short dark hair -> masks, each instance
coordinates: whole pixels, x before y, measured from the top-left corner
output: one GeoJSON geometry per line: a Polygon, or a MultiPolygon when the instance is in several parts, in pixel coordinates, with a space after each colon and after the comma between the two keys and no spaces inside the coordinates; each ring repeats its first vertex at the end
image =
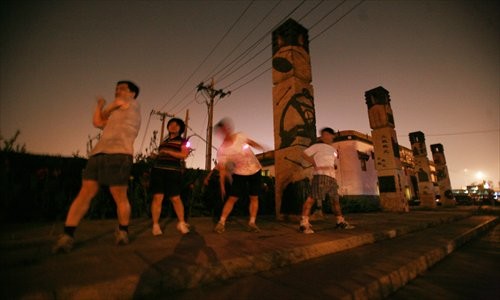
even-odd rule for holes
{"type": "Polygon", "coordinates": [[[167,128],[173,122],[177,123],[178,124],[180,128],[179,131],[179,135],[181,135],[185,130],[185,124],[183,120],[178,118],[173,118],[169,120],[167,124],[167,128]]]}
{"type": "Polygon", "coordinates": [[[335,133],[333,129],[328,127],[324,127],[326,128],[322,128],[320,132],[321,133],[325,132],[329,133],[333,135],[335,135],[335,133]]]}
{"type": "Polygon", "coordinates": [[[135,93],[134,98],[135,100],[138,97],[139,93],[139,87],[137,85],[130,81],[126,80],[122,80],[117,82],[117,85],[122,84],[127,84],[128,87],[131,92],[135,93]]]}
{"type": "Polygon", "coordinates": [[[224,127],[225,128],[227,128],[231,130],[233,129],[233,123],[231,119],[227,117],[226,117],[222,119],[217,123],[215,124],[214,129],[217,130],[224,127]]]}

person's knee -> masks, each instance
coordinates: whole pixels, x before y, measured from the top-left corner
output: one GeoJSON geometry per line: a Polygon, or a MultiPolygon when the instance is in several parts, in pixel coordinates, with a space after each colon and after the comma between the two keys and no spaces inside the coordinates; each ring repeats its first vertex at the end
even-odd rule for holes
{"type": "Polygon", "coordinates": [[[119,186],[121,187],[110,187],[110,192],[112,195],[116,203],[128,202],[127,191],[127,186],[123,187],[119,186]]]}
{"type": "Polygon", "coordinates": [[[99,184],[98,186],[97,182],[89,181],[83,181],[79,194],[80,196],[86,199],[92,199],[97,193],[99,189],[99,184]]]}
{"type": "Polygon", "coordinates": [[[179,195],[175,195],[177,196],[172,196],[170,197],[170,201],[173,203],[182,203],[182,201],[179,195]]]}

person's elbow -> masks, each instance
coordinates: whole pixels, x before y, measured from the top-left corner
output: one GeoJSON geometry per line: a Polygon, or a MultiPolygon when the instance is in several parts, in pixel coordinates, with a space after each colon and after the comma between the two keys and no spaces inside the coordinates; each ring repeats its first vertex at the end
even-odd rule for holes
{"type": "Polygon", "coordinates": [[[100,120],[98,120],[94,119],[93,122],[93,126],[99,129],[103,129],[105,127],[106,123],[106,121],[100,120]]]}

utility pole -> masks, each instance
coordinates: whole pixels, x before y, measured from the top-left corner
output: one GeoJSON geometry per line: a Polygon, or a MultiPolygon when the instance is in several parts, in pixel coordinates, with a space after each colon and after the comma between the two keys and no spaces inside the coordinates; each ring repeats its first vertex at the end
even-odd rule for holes
{"type": "Polygon", "coordinates": [[[205,86],[203,82],[197,86],[197,92],[201,91],[206,98],[206,103],[208,110],[207,136],[206,138],[207,142],[206,147],[206,154],[205,169],[209,171],[211,168],[212,146],[212,135],[213,119],[214,101],[217,96],[221,99],[226,96],[230,95],[230,91],[226,92],[221,89],[218,90],[214,89],[214,80],[212,79],[210,84],[205,86]]]}
{"type": "Polygon", "coordinates": [[[167,112],[162,112],[153,110],[151,113],[154,114],[159,115],[161,119],[162,122],[160,134],[160,144],[163,140],[164,135],[165,121],[166,117],[173,118],[174,116],[174,115],[166,113],[167,112]]]}

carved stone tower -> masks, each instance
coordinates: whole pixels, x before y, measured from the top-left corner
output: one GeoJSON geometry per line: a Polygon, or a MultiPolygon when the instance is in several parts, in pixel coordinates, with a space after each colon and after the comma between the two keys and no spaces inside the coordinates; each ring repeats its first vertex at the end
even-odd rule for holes
{"type": "Polygon", "coordinates": [[[301,156],[303,150],[316,140],[315,114],[309,50],[308,30],[292,19],[288,19],[272,33],[272,45],[273,59],[272,63],[274,130],[276,187],[275,194],[276,212],[279,217],[282,212],[282,203],[288,201],[302,203],[303,199],[292,199],[298,196],[283,197],[285,190],[290,184],[298,182],[308,177],[306,170],[311,173],[312,169],[304,165],[301,156]]]}
{"type": "Polygon", "coordinates": [[[419,132],[413,132],[409,134],[410,141],[415,163],[415,171],[417,175],[418,183],[418,195],[421,202],[421,206],[424,207],[432,208],[436,206],[435,198],[434,185],[431,179],[431,172],[428,158],[427,153],[425,141],[425,137],[423,132],[417,131],[419,132]]]}
{"type": "Polygon", "coordinates": [[[436,168],[436,172],[441,199],[443,206],[450,207],[455,206],[456,202],[453,194],[450,180],[445,158],[443,144],[434,144],[430,146],[433,158],[436,168]]]}
{"type": "Polygon", "coordinates": [[[386,211],[405,212],[409,211],[409,206],[407,201],[404,196],[404,192],[402,186],[402,180],[404,175],[400,158],[399,146],[396,135],[394,118],[390,104],[389,92],[381,86],[365,92],[365,98],[367,106],[375,154],[375,167],[377,171],[380,196],[380,201],[382,209],[386,211]]]}

